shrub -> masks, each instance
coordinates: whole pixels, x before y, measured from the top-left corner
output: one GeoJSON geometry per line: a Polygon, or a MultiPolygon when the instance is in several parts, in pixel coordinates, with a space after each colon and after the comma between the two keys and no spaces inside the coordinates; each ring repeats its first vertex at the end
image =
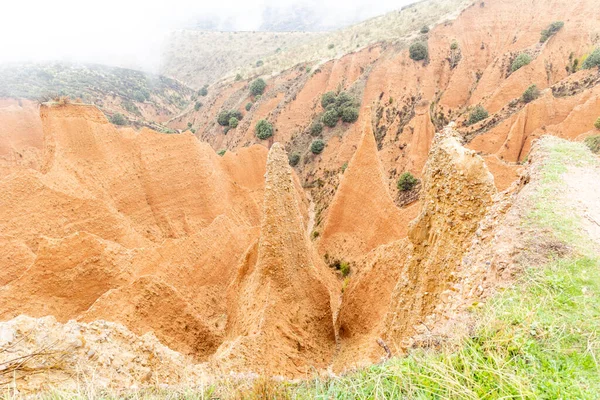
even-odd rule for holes
{"type": "Polygon", "coordinates": [[[116,125],[122,126],[127,124],[127,120],[122,113],[116,113],[110,117],[110,122],[116,125]]]}
{"type": "Polygon", "coordinates": [[[266,87],[266,82],[261,78],[257,79],[251,83],[250,87],[250,91],[252,95],[256,96],[261,95],[263,94],[266,87]]]}
{"type": "Polygon", "coordinates": [[[549,25],[548,28],[542,31],[541,34],[540,42],[543,43],[549,39],[549,38],[555,34],[564,26],[564,22],[560,21],[556,21],[549,25]]]}
{"type": "Polygon", "coordinates": [[[468,121],[468,125],[471,125],[483,120],[489,117],[489,114],[486,109],[479,105],[470,113],[468,121]]]}
{"type": "Polygon", "coordinates": [[[239,81],[242,80],[242,75],[239,73],[237,73],[235,79],[235,81],[239,81]]]}
{"type": "Polygon", "coordinates": [[[600,48],[597,48],[583,61],[582,66],[583,69],[591,69],[591,68],[600,66],[600,48]]]}
{"type": "Polygon", "coordinates": [[[295,167],[299,162],[301,157],[299,153],[295,152],[291,154],[288,159],[289,159],[289,164],[290,166],[295,167]]]}
{"type": "Polygon", "coordinates": [[[355,107],[347,107],[343,109],[341,117],[342,121],[348,123],[352,123],[356,121],[358,119],[359,113],[358,109],[355,107]]]}
{"type": "Polygon", "coordinates": [[[339,119],[339,115],[337,109],[333,109],[329,110],[324,113],[321,119],[323,123],[324,124],[329,127],[335,127],[339,119]]]}
{"type": "Polygon", "coordinates": [[[203,104],[200,102],[196,102],[194,107],[195,111],[197,111],[201,108],[203,104]]]}
{"type": "Polygon", "coordinates": [[[511,72],[515,72],[516,71],[522,67],[531,63],[532,59],[530,55],[526,53],[520,53],[515,59],[512,63],[511,68],[511,72]]]}
{"type": "Polygon", "coordinates": [[[343,277],[345,277],[349,275],[350,273],[350,267],[349,263],[345,261],[342,261],[341,260],[339,269],[343,277]]]}
{"type": "Polygon", "coordinates": [[[314,121],[310,128],[310,134],[313,136],[317,136],[322,133],[323,128],[323,124],[319,121],[314,121]]]}
{"type": "Polygon", "coordinates": [[[586,138],[584,142],[587,146],[592,152],[597,154],[600,153],[600,135],[594,135],[596,136],[591,136],[586,138]]]}
{"type": "Polygon", "coordinates": [[[413,189],[418,182],[418,181],[410,172],[406,172],[402,174],[398,180],[397,184],[398,190],[403,191],[409,191],[413,189]]]}
{"type": "Polygon", "coordinates": [[[538,98],[540,96],[540,92],[536,85],[534,84],[528,87],[524,92],[521,97],[521,100],[525,103],[529,103],[534,100],[538,98]]]}
{"type": "Polygon", "coordinates": [[[338,113],[341,114],[343,108],[353,106],[354,104],[354,100],[350,95],[345,92],[340,92],[336,98],[335,104],[338,110],[338,113]]]}
{"type": "Polygon", "coordinates": [[[600,116],[595,122],[594,124],[595,128],[600,130],[600,116]]]}
{"type": "Polygon", "coordinates": [[[262,60],[258,60],[255,65],[257,66],[255,67],[260,67],[264,65],[264,62],[262,60]]]}
{"type": "Polygon", "coordinates": [[[252,102],[248,102],[245,107],[246,111],[249,111],[251,108],[253,104],[252,102]]]}
{"type": "Polygon", "coordinates": [[[146,99],[146,97],[142,91],[138,90],[137,90],[133,92],[133,97],[135,101],[140,102],[144,102],[146,99]]]}
{"type": "Polygon", "coordinates": [[[325,146],[325,142],[319,139],[316,140],[311,143],[311,152],[314,154],[320,154],[323,150],[325,146]]]}
{"type": "Polygon", "coordinates": [[[208,92],[207,88],[209,87],[206,85],[200,89],[198,93],[201,96],[207,96],[208,92]]]}
{"type": "Polygon", "coordinates": [[[228,111],[222,111],[218,114],[217,119],[218,124],[222,126],[229,126],[231,119],[234,118],[238,120],[238,123],[243,117],[243,116],[240,111],[234,110],[230,110],[228,111]]]}
{"type": "Polygon", "coordinates": [[[457,50],[459,46],[458,42],[455,40],[454,39],[451,43],[450,48],[452,50],[457,50]]]}
{"type": "Polygon", "coordinates": [[[236,128],[238,126],[239,120],[235,117],[231,117],[228,124],[230,128],[236,128]]]}
{"type": "Polygon", "coordinates": [[[258,121],[255,127],[255,131],[256,135],[259,139],[263,140],[267,139],[273,135],[273,127],[271,123],[270,124],[267,120],[261,119],[263,120],[258,121]]]}
{"type": "Polygon", "coordinates": [[[190,122],[188,122],[187,125],[188,128],[191,128],[192,127],[192,123],[190,122]]]}
{"type": "Polygon", "coordinates": [[[325,109],[331,104],[335,104],[336,100],[336,96],[334,92],[330,91],[323,94],[321,100],[321,104],[324,109],[325,109]]]}
{"type": "Polygon", "coordinates": [[[226,152],[228,150],[224,149],[221,149],[223,150],[218,151],[218,153],[216,153],[220,156],[223,156],[226,152]]]}
{"type": "Polygon", "coordinates": [[[332,49],[336,46],[332,43],[331,43],[328,45],[328,49],[332,49]]]}
{"type": "Polygon", "coordinates": [[[427,34],[429,31],[429,27],[425,25],[421,28],[420,33],[423,34],[427,34]]]}
{"type": "Polygon", "coordinates": [[[421,42],[416,42],[411,45],[409,49],[409,54],[411,59],[415,61],[419,61],[424,60],[428,57],[428,49],[426,44],[421,42]]]}
{"type": "Polygon", "coordinates": [[[219,125],[224,126],[228,126],[229,121],[231,117],[230,112],[228,111],[222,111],[218,114],[217,119],[217,121],[219,125]]]}

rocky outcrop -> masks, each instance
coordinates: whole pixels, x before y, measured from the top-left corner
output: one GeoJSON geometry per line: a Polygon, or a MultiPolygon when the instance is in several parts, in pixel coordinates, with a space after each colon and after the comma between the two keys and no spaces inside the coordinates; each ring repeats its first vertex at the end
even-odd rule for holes
{"type": "Polygon", "coordinates": [[[364,119],[363,136],[360,144],[343,175],[341,182],[328,211],[319,243],[320,254],[327,254],[331,258],[343,260],[353,260],[367,253],[380,245],[394,241],[406,236],[409,221],[414,217],[413,212],[416,208],[401,211],[395,204],[389,193],[387,184],[378,155],[377,148],[370,121],[369,114],[364,119]]]}
{"type": "Polygon", "coordinates": [[[390,309],[386,317],[385,337],[397,351],[402,351],[406,344],[406,339],[418,332],[421,324],[427,326],[427,319],[440,300],[440,294],[452,284],[454,275],[479,223],[492,203],[492,197],[496,191],[493,178],[482,158],[472,151],[462,147],[451,129],[448,129],[437,135],[424,170],[422,208],[420,214],[411,224],[408,237],[414,248],[412,256],[406,267],[406,271],[394,289],[390,309]]]}
{"type": "Polygon", "coordinates": [[[312,368],[324,368],[331,362],[335,345],[332,304],[331,298],[335,283],[322,263],[314,255],[300,210],[299,201],[286,154],[282,146],[277,143],[271,147],[268,159],[260,239],[248,251],[240,267],[237,279],[229,289],[227,339],[215,355],[215,365],[225,369],[291,376],[306,373],[312,368]]]}

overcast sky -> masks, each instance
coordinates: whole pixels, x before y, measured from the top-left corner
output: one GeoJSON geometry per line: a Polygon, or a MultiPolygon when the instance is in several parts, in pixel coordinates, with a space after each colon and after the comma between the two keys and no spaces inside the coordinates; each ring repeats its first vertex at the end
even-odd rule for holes
{"type": "Polygon", "coordinates": [[[186,0],[1,0],[3,4],[0,13],[0,62],[41,61],[54,60],[101,63],[114,65],[152,68],[158,64],[162,41],[168,31],[188,27],[202,19],[214,17],[226,21],[237,30],[256,30],[261,26],[264,7],[286,8],[296,5],[306,5],[319,11],[332,26],[369,18],[399,8],[415,0],[186,0]]]}

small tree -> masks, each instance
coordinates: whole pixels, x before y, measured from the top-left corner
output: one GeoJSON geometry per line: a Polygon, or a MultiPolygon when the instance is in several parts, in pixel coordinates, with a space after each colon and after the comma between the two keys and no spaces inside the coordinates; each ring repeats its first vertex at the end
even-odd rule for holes
{"type": "Polygon", "coordinates": [[[311,152],[314,154],[320,154],[323,150],[325,146],[325,145],[324,141],[318,139],[314,141],[313,141],[311,145],[311,152]]]}
{"type": "Polygon", "coordinates": [[[489,113],[488,112],[483,106],[479,105],[470,113],[468,121],[468,125],[471,125],[483,120],[489,117],[489,113]]]}
{"type": "Polygon", "coordinates": [[[600,135],[594,135],[596,136],[592,136],[585,138],[584,142],[591,151],[596,154],[600,153],[600,135]]]}
{"type": "Polygon", "coordinates": [[[358,119],[359,113],[358,109],[355,107],[347,107],[343,109],[341,117],[342,121],[348,123],[352,123],[356,121],[358,119]]]}
{"type": "Polygon", "coordinates": [[[596,48],[585,60],[582,64],[582,68],[585,69],[591,69],[591,68],[600,66],[600,48],[596,48]]]}
{"type": "Polygon", "coordinates": [[[219,125],[224,126],[228,126],[231,115],[230,111],[222,111],[218,114],[217,119],[217,121],[219,125]]]}
{"type": "Polygon", "coordinates": [[[257,79],[251,83],[250,87],[250,91],[252,95],[256,96],[261,95],[263,94],[266,87],[266,82],[261,78],[257,79]]]}
{"type": "Polygon", "coordinates": [[[596,129],[600,130],[600,117],[595,121],[594,125],[596,129]]]}
{"type": "Polygon", "coordinates": [[[543,43],[548,40],[551,36],[555,35],[564,25],[564,22],[560,21],[556,21],[549,25],[548,28],[542,31],[541,34],[540,42],[543,43]]]}
{"type": "Polygon", "coordinates": [[[241,81],[242,79],[242,75],[239,73],[237,73],[235,79],[235,81],[241,81]]]}
{"type": "Polygon", "coordinates": [[[110,117],[110,120],[113,124],[121,126],[127,124],[127,120],[122,113],[115,113],[114,115],[110,117]]]}
{"type": "Polygon", "coordinates": [[[260,67],[264,65],[264,62],[262,60],[258,60],[256,63],[256,67],[260,67]]]}
{"type": "Polygon", "coordinates": [[[194,107],[195,111],[197,111],[201,108],[203,104],[200,102],[196,102],[194,107]]]}
{"type": "Polygon", "coordinates": [[[532,84],[525,90],[521,97],[522,101],[527,104],[536,99],[540,96],[540,91],[535,84],[532,84]]]}
{"type": "Polygon", "coordinates": [[[515,72],[516,71],[522,67],[531,63],[532,59],[530,55],[526,53],[521,53],[516,57],[511,66],[511,72],[515,72]]]}
{"type": "Polygon", "coordinates": [[[321,100],[321,104],[324,109],[326,109],[330,104],[334,104],[336,101],[336,96],[334,92],[330,91],[323,94],[321,100]]]}
{"type": "Polygon", "coordinates": [[[410,172],[406,172],[402,174],[398,180],[397,184],[398,190],[403,191],[409,191],[413,189],[418,182],[417,178],[415,178],[410,172]]]}
{"type": "Polygon", "coordinates": [[[261,119],[263,120],[258,121],[255,127],[255,133],[258,138],[262,140],[264,140],[270,138],[273,134],[273,127],[271,123],[270,124],[267,120],[261,119]]]}
{"type": "Polygon", "coordinates": [[[206,85],[200,89],[198,93],[201,96],[207,96],[208,92],[207,88],[209,87],[206,85]]]}
{"type": "Polygon", "coordinates": [[[239,122],[239,120],[235,117],[231,117],[229,120],[229,127],[233,129],[237,127],[239,122]]]}
{"type": "Polygon", "coordinates": [[[188,128],[191,128],[192,127],[192,123],[190,122],[188,122],[187,125],[188,128]]]}
{"type": "Polygon", "coordinates": [[[422,42],[416,42],[411,45],[409,49],[409,54],[411,59],[415,61],[419,61],[424,60],[428,57],[428,49],[426,44],[422,42]]]}
{"type": "Polygon", "coordinates": [[[252,102],[248,102],[245,107],[246,111],[250,111],[251,108],[253,104],[252,102]]]}
{"type": "Polygon", "coordinates": [[[323,124],[319,121],[314,121],[310,128],[310,134],[313,136],[317,136],[321,134],[323,129],[323,124]]]}
{"type": "Polygon", "coordinates": [[[427,34],[429,31],[429,27],[425,25],[421,28],[420,33],[423,34],[427,34]]]}
{"type": "Polygon", "coordinates": [[[336,109],[332,109],[327,111],[326,111],[321,118],[323,123],[324,124],[329,127],[335,127],[339,119],[339,115],[337,110],[336,109]]]}
{"type": "Polygon", "coordinates": [[[301,158],[300,154],[297,152],[295,152],[291,154],[288,159],[289,159],[289,165],[293,167],[297,165],[299,162],[301,158]]]}
{"type": "Polygon", "coordinates": [[[331,43],[328,45],[328,49],[332,49],[336,46],[332,43],[331,43]]]}
{"type": "Polygon", "coordinates": [[[456,41],[458,40],[454,40],[451,42],[450,49],[453,50],[457,50],[459,46],[458,42],[456,41]]]}

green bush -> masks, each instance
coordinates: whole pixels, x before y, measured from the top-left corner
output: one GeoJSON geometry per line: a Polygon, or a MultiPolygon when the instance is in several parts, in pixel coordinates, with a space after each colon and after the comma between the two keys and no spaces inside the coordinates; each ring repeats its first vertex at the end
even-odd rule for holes
{"type": "Polygon", "coordinates": [[[354,100],[348,93],[344,92],[340,92],[336,98],[335,104],[337,109],[338,109],[339,114],[341,114],[341,110],[346,107],[350,107],[354,105],[354,100]]]}
{"type": "Polygon", "coordinates": [[[239,73],[237,73],[235,79],[235,81],[241,81],[242,79],[242,75],[239,73]]]}
{"type": "Polygon", "coordinates": [[[455,40],[454,39],[451,43],[450,48],[452,50],[457,50],[459,46],[458,42],[455,40]]]}
{"type": "Polygon", "coordinates": [[[250,111],[251,108],[253,104],[252,102],[248,102],[245,107],[246,111],[250,111]]]}
{"type": "Polygon", "coordinates": [[[291,154],[288,159],[289,159],[289,165],[293,167],[296,166],[299,162],[301,157],[299,153],[297,152],[295,152],[291,154]]]}
{"type": "Polygon", "coordinates": [[[336,95],[333,91],[329,91],[329,92],[324,93],[321,98],[321,104],[324,109],[325,109],[331,104],[335,104],[336,100],[336,95]]]}
{"type": "Polygon", "coordinates": [[[426,25],[422,27],[420,31],[421,34],[427,34],[429,31],[430,30],[428,26],[426,26],[426,25]]]}
{"type": "Polygon", "coordinates": [[[239,120],[235,117],[231,117],[229,120],[229,124],[228,122],[229,127],[234,129],[235,128],[238,126],[239,120]]]}
{"type": "Polygon", "coordinates": [[[418,182],[417,178],[415,178],[410,172],[406,172],[402,174],[398,180],[397,185],[398,190],[403,191],[409,191],[413,189],[418,182]]]}
{"type": "Polygon", "coordinates": [[[525,90],[521,97],[521,100],[525,103],[529,103],[534,100],[538,98],[540,96],[540,92],[536,85],[532,84],[525,90]]]}
{"type": "Polygon", "coordinates": [[[195,111],[197,111],[201,108],[203,104],[200,102],[196,102],[194,107],[195,111]]]}
{"type": "Polygon", "coordinates": [[[415,61],[419,61],[424,60],[428,57],[428,48],[426,44],[422,42],[416,42],[411,45],[409,49],[409,54],[411,59],[415,61]]]}
{"type": "Polygon", "coordinates": [[[323,124],[319,121],[314,121],[310,128],[310,134],[313,136],[317,136],[321,134],[323,129],[323,124]]]}
{"type": "Polygon", "coordinates": [[[143,102],[147,99],[146,98],[142,92],[143,91],[137,90],[133,92],[133,97],[135,101],[139,102],[143,102]]]}
{"type": "Polygon", "coordinates": [[[530,55],[526,53],[521,53],[516,57],[511,66],[511,72],[515,72],[516,71],[522,67],[531,63],[532,59],[530,55]]]}
{"type": "Polygon", "coordinates": [[[311,143],[311,152],[314,154],[320,154],[323,150],[325,146],[325,142],[319,139],[316,140],[311,143]]]}
{"type": "Polygon", "coordinates": [[[258,138],[262,140],[264,140],[270,138],[273,134],[273,127],[271,123],[270,124],[267,120],[261,119],[263,120],[258,121],[255,127],[255,133],[258,138]]]}
{"type": "Polygon", "coordinates": [[[350,273],[350,267],[349,263],[345,261],[342,261],[341,260],[339,269],[343,277],[347,277],[350,273]]]}
{"type": "Polygon", "coordinates": [[[258,96],[263,94],[266,87],[266,82],[261,78],[257,79],[251,83],[250,88],[251,95],[258,96]]]}
{"type": "Polygon", "coordinates": [[[207,88],[209,87],[206,85],[200,89],[198,93],[201,96],[207,96],[208,92],[207,88]]]}
{"type": "Polygon", "coordinates": [[[233,117],[234,118],[238,120],[238,123],[243,117],[243,116],[240,111],[234,110],[230,110],[228,111],[222,111],[218,114],[217,119],[218,124],[222,126],[229,126],[230,121],[233,117]]]}
{"type": "Polygon", "coordinates": [[[595,128],[600,130],[600,116],[595,122],[594,124],[595,128]]]}
{"type": "Polygon", "coordinates": [[[586,138],[584,142],[587,146],[592,152],[597,154],[600,153],[600,135],[594,135],[596,136],[591,136],[586,138]]]}
{"type": "Polygon", "coordinates": [[[585,69],[591,69],[591,68],[600,66],[600,48],[596,48],[585,60],[582,64],[582,68],[585,69]]]}
{"type": "Polygon", "coordinates": [[[328,126],[329,127],[335,127],[339,119],[339,115],[337,109],[333,109],[329,110],[324,113],[321,119],[324,125],[328,126]]]}
{"type": "Polygon", "coordinates": [[[342,121],[347,123],[351,123],[355,122],[358,118],[359,114],[358,108],[354,107],[347,107],[343,109],[341,117],[342,121]]]}
{"type": "Polygon", "coordinates": [[[556,21],[549,25],[548,28],[542,31],[541,34],[540,42],[543,43],[548,40],[548,39],[559,31],[564,26],[564,22],[560,21],[556,21]]]}
{"type": "Polygon", "coordinates": [[[188,122],[187,125],[188,128],[191,128],[192,127],[192,123],[190,122],[188,122]]]}
{"type": "Polygon", "coordinates": [[[332,43],[331,43],[328,45],[328,49],[332,49],[336,46],[332,43]]]}
{"type": "Polygon", "coordinates": [[[264,65],[264,62],[262,60],[258,60],[255,65],[257,66],[255,67],[260,67],[264,65]]]}
{"type": "Polygon", "coordinates": [[[122,113],[116,113],[110,117],[110,122],[116,125],[122,126],[127,124],[127,120],[122,113]]]}
{"type": "Polygon", "coordinates": [[[479,105],[470,113],[468,121],[468,125],[471,125],[483,120],[489,117],[489,114],[487,110],[480,105],[479,105]]]}
{"type": "Polygon", "coordinates": [[[223,150],[218,151],[218,153],[216,153],[220,156],[223,156],[226,152],[228,150],[224,149],[221,149],[223,150]]]}

